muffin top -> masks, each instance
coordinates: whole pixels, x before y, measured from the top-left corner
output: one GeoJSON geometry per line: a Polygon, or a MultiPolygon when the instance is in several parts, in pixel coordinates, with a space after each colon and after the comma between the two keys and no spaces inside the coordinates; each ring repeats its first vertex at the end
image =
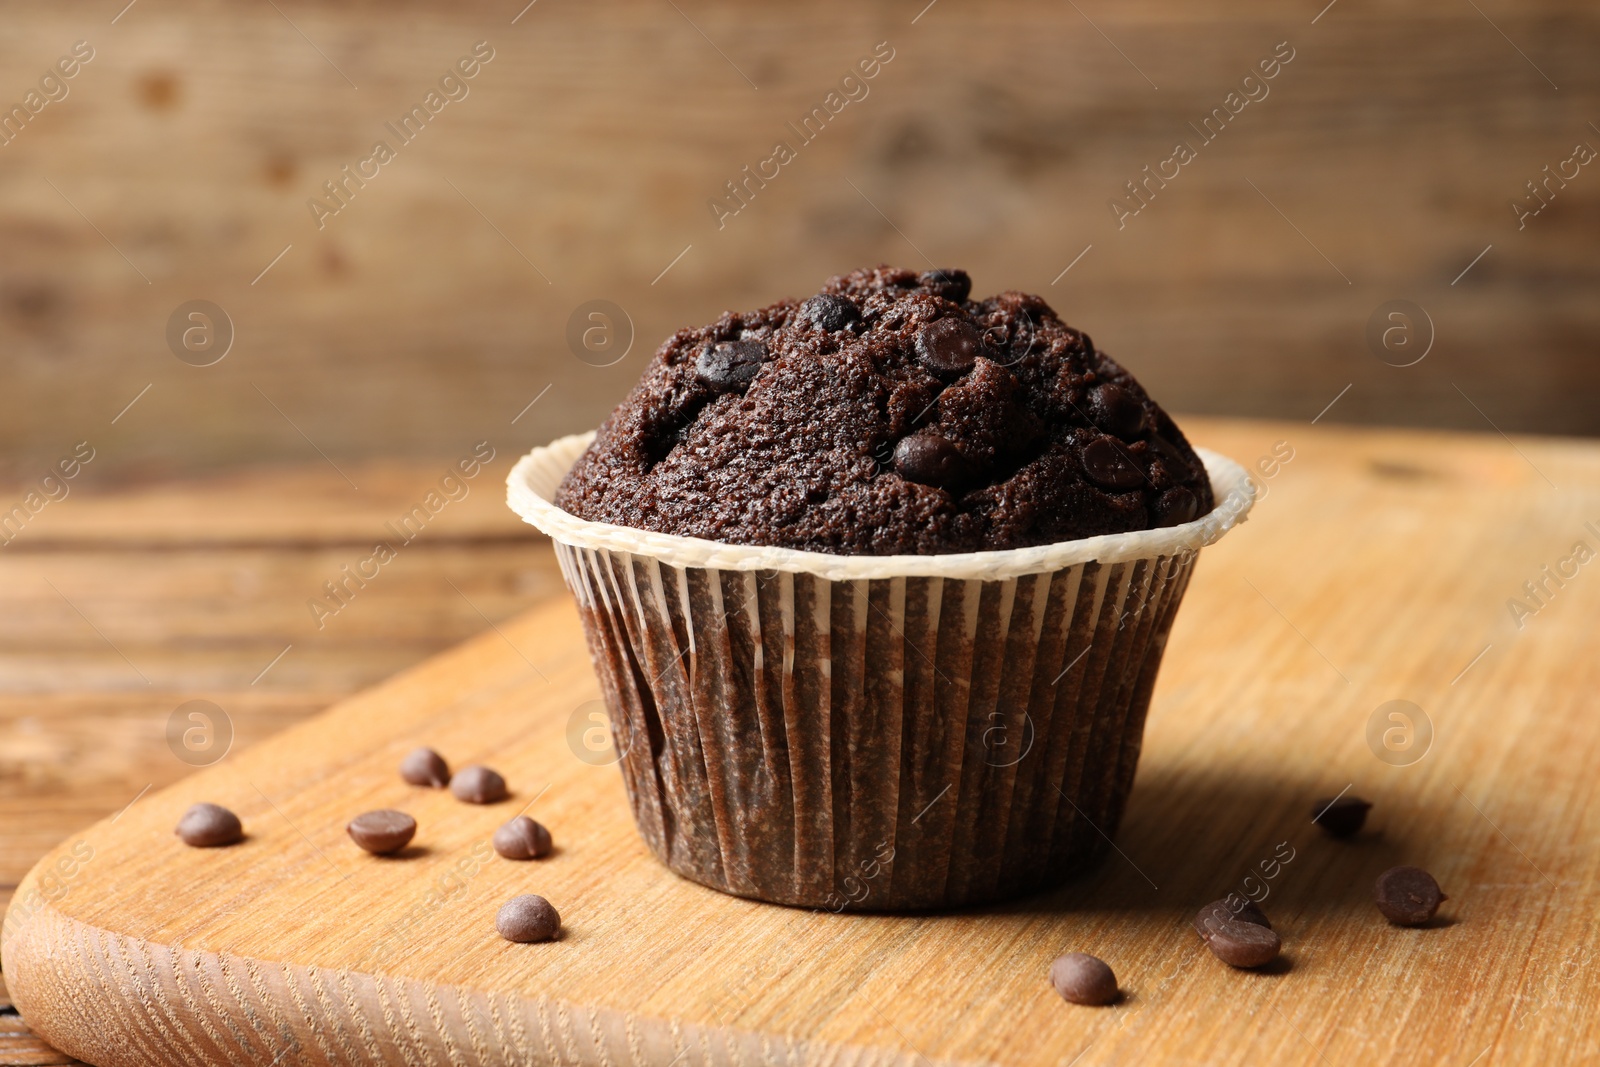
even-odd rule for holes
{"type": "Polygon", "coordinates": [[[1173,421],[1120,365],[1096,350],[1088,336],[1065,325],[1040,297],[1011,290],[982,301],[970,301],[970,277],[962,270],[911,271],[882,266],[830,278],[818,295],[745,313],[728,312],[706,327],[678,330],[656,353],[636,387],[605,423],[558,489],[555,504],[581,519],[735,544],[776,546],[841,554],[926,554],[1011,549],[1184,523],[1211,510],[1214,498],[1203,465],[1173,421]]]}

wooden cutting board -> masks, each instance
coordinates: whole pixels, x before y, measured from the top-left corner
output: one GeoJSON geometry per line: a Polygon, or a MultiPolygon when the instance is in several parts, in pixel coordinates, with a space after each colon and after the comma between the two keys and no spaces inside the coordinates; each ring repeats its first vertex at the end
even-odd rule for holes
{"type": "Polygon", "coordinates": [[[652,861],[633,831],[616,767],[580,760],[598,693],[572,607],[560,601],[488,633],[261,745],[228,758],[65,841],[22,882],[5,925],[4,975],[26,1020],[57,1047],[95,1064],[559,1064],[592,1067],[828,1063],[944,1064],[1574,1062],[1600,1057],[1600,883],[1596,615],[1600,608],[1600,563],[1584,563],[1516,626],[1506,602],[1584,543],[1600,551],[1600,449],[1574,443],[1300,429],[1215,441],[1247,464],[1285,440],[1252,521],[1204,554],[1169,647],[1131,808],[1111,856],[1097,872],[1047,895],[959,915],[832,915],[735,900],[678,879],[652,861]],[[1210,956],[1187,924],[1196,907],[1233,890],[1260,896],[1287,946],[1283,964],[1262,974],[1232,971],[1210,956]],[[486,809],[401,783],[394,765],[416,743],[503,770],[516,796],[486,809]],[[1433,870],[1451,898],[1431,929],[1389,927],[1369,902],[1374,875],[1402,861],[1433,870]],[[1097,953],[1117,970],[1126,998],[1108,1009],[1065,1005],[1044,979],[1049,960],[1067,949],[1097,953]],[[492,916],[503,899],[529,890],[550,897],[566,920],[559,943],[512,946],[494,935],[492,916]],[[422,826],[410,852],[387,860],[357,852],[342,829],[351,815],[377,807],[405,808],[422,826]],[[230,850],[187,850],[170,833],[183,808],[202,799],[239,811],[250,837],[230,850]],[[487,851],[488,834],[523,807],[553,828],[559,851],[543,862],[512,864],[487,851]],[[1354,842],[1327,841],[1308,821],[1313,800],[1349,788],[1375,802],[1367,831],[1354,842]],[[1390,700],[1414,701],[1432,724],[1424,756],[1418,719],[1407,751],[1384,713],[1370,748],[1368,722],[1390,700]]]}

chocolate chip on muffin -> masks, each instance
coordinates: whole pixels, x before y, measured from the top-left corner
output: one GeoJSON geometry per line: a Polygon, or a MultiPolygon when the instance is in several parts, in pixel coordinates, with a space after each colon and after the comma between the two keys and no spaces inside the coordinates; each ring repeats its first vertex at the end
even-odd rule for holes
{"type": "Polygon", "coordinates": [[[741,341],[715,343],[700,353],[695,362],[695,374],[699,380],[717,391],[734,390],[747,385],[758,373],[768,354],[764,345],[759,341],[741,341]]]}
{"type": "Polygon", "coordinates": [[[957,304],[964,303],[970,294],[971,280],[966,271],[955,269],[938,269],[923,272],[917,277],[921,287],[945,299],[957,304]]]}
{"type": "Polygon", "coordinates": [[[1149,423],[1144,404],[1132,395],[1130,391],[1115,384],[1103,384],[1089,391],[1089,414],[1095,425],[1106,432],[1124,440],[1134,440],[1144,433],[1149,423]]]}
{"type": "Polygon", "coordinates": [[[1190,489],[1177,486],[1165,491],[1155,502],[1152,509],[1153,525],[1157,527],[1180,525],[1196,518],[1199,510],[1199,505],[1195,495],[1190,489]]]}
{"type": "Polygon", "coordinates": [[[807,319],[819,329],[827,331],[840,331],[861,319],[860,309],[847,297],[828,293],[824,293],[808,299],[802,307],[802,318],[807,319]]]}
{"type": "Polygon", "coordinates": [[[740,545],[768,545],[842,554],[925,554],[1012,549],[1185,523],[1211,511],[1214,501],[1206,469],[1172,420],[1117,363],[1095,349],[1088,336],[1065,325],[1040,297],[1014,291],[973,302],[966,272],[948,268],[921,273],[882,267],[834,277],[815,297],[724,316],[702,328],[681,330],[661,346],[638,384],[562,482],[554,502],[578,518],[740,545]]]}
{"type": "Polygon", "coordinates": [[[908,481],[931,486],[954,488],[966,478],[969,465],[956,446],[946,438],[931,432],[920,432],[901,439],[894,449],[894,468],[908,481]]]}
{"type": "Polygon", "coordinates": [[[985,342],[982,333],[970,323],[958,318],[942,318],[934,321],[918,332],[915,341],[916,351],[923,365],[937,374],[961,375],[972,369],[978,356],[984,352],[985,342]]]}

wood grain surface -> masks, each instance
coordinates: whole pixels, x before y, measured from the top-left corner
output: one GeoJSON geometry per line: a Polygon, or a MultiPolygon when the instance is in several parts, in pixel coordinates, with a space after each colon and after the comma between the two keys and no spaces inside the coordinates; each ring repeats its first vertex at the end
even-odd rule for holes
{"type": "Polygon", "coordinates": [[[616,770],[576,759],[568,725],[598,693],[571,607],[560,599],[184,780],[70,837],[24,881],[7,920],[4,966],[12,997],[45,1039],[93,1063],[724,1064],[751,1062],[1121,1063],[1580,1062],[1600,1056],[1600,1020],[1584,1007],[1596,983],[1599,806],[1592,773],[1600,731],[1589,704],[1598,679],[1591,626],[1600,590],[1575,545],[1600,546],[1600,450],[1583,443],[1193,421],[1193,437],[1247,462],[1279,452],[1252,520],[1204,554],[1170,644],[1132,803],[1115,852],[1096,873],[1051,893],[979,912],[906,917],[829,915],[741,902],[681,881],[653,863],[632,831],[616,770]],[[1233,971],[1211,958],[1187,924],[1198,905],[1227,893],[1259,891],[1286,944],[1286,964],[1263,975],[1233,971]],[[517,795],[499,807],[475,808],[398,782],[394,762],[415,742],[504,769],[517,795]],[[1369,902],[1373,876],[1402,861],[1433,870],[1450,896],[1438,923],[1416,931],[1387,926],[1369,902]],[[1107,1010],[1064,1005],[1043,978],[1050,959],[1072,948],[1101,955],[1117,970],[1126,999],[1107,1010]],[[541,891],[563,911],[567,935],[555,945],[511,946],[493,935],[492,912],[508,895],[541,891]],[[350,815],[380,805],[409,809],[423,826],[410,854],[384,861],[357,852],[341,831],[350,815]],[[250,839],[227,851],[185,851],[170,835],[178,813],[199,798],[229,804],[244,816],[250,839]],[[553,829],[559,852],[536,865],[478,857],[493,826],[524,806],[553,829]],[[1312,801],[1347,787],[1376,802],[1367,830],[1354,842],[1327,841],[1308,823],[1312,801]],[[1368,720],[1394,699],[1415,701],[1433,728],[1426,750],[1369,748],[1368,720]],[[1545,582],[1535,608],[1522,583],[1545,582]]]}
{"type": "MultiPolygon", "coordinates": [[[[164,731],[174,710],[191,699],[209,699],[225,712],[242,749],[562,589],[550,551],[504,508],[501,486],[510,457],[502,457],[457,501],[342,613],[317,630],[305,602],[439,481],[445,462],[356,462],[342,464],[360,492],[320,458],[307,465],[246,469],[174,482],[133,481],[75,488],[0,550],[0,908],[38,858],[70,833],[121,809],[146,789],[164,787],[194,769],[171,751],[164,731]]],[[[0,1065],[66,1062],[37,1058],[37,1038],[2,1030],[0,1065]]],[[[5,486],[7,497],[19,496],[26,486],[5,486]]]]}
{"type": "Polygon", "coordinates": [[[0,154],[0,369],[0,461],[29,478],[80,439],[102,446],[102,471],[195,470],[269,458],[448,456],[485,435],[521,448],[595,426],[673,329],[814,290],[831,273],[881,261],[971,268],[980,294],[1015,287],[1041,293],[1170,405],[1192,411],[1308,420],[1351,384],[1327,420],[1600,433],[1596,233],[1600,171],[1584,165],[1522,229],[1509,205],[1584,142],[1600,149],[1600,12],[1590,0],[1339,0],[1077,3],[821,0],[752,6],[731,0],[566,2],[220,4],[214,2],[39,4],[0,0],[0,105],[16,104],[77,40],[97,54],[0,154]],[[496,58],[320,230],[306,207],[479,40],[496,58]],[[1285,40],[1296,53],[1261,99],[1121,229],[1107,208],[1285,40]],[[869,88],[722,227],[707,208],[882,41],[896,50],[869,88]],[[1374,310],[1396,297],[1420,303],[1437,329],[1429,358],[1404,371],[1378,362],[1363,337],[1374,310]],[[195,298],[221,305],[236,329],[232,352],[212,368],[185,366],[166,349],[168,317],[195,298]],[[575,309],[600,297],[625,309],[637,338],[627,358],[602,369],[576,359],[564,338],[575,309]],[[548,385],[552,391],[513,426],[511,419],[548,385]]]}

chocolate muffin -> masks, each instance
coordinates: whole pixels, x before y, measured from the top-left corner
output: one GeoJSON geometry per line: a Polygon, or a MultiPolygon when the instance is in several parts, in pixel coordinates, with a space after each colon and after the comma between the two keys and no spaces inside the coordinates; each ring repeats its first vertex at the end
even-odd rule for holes
{"type": "Polygon", "coordinates": [[[1013,290],[975,302],[964,270],[916,272],[883,266],[831,278],[816,297],[723,316],[710,326],[680,330],[660,348],[630,396],[616,409],[561,485],[555,503],[581,519],[733,544],[771,546],[854,555],[927,554],[1014,549],[1185,523],[1213,509],[1211,486],[1204,466],[1170,417],[1121,366],[1095,348],[1087,335],[1064,324],[1041,298],[1013,290]]]}
{"type": "Polygon", "coordinates": [[[804,303],[785,302],[674,335],[650,362],[639,385],[598,433],[561,438],[524,456],[508,477],[509,505],[551,538],[588,639],[635,824],[652,853],[677,874],[731,894],[829,911],[906,911],[954,907],[1017,896],[1084,872],[1106,855],[1132,788],[1147,710],[1172,625],[1199,551],[1244,518],[1254,497],[1246,471],[1222,456],[1196,452],[1134,380],[1035,297],[1013,292],[973,303],[962,271],[915,273],[885,267],[837,277],[804,303]]]}

